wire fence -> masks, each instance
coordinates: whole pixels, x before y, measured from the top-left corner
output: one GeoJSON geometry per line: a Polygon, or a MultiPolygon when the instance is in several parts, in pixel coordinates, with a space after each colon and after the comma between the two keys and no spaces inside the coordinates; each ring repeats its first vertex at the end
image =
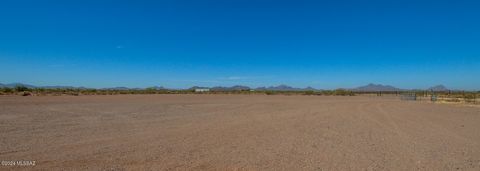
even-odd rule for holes
{"type": "Polygon", "coordinates": [[[414,93],[405,93],[400,95],[401,100],[412,101],[416,101],[417,99],[417,95],[414,93]]]}
{"type": "Polygon", "coordinates": [[[441,93],[434,92],[402,92],[404,93],[400,93],[400,98],[401,100],[410,101],[427,101],[435,103],[435,102],[444,103],[454,103],[473,104],[480,104],[479,96],[478,93],[474,93],[456,92],[455,93],[449,92],[439,92],[441,93]]]}

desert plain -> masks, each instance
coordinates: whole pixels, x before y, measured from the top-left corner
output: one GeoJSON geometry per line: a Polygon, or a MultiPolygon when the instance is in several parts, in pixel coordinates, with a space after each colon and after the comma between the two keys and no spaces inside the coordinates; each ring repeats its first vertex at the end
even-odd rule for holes
{"type": "Polygon", "coordinates": [[[0,96],[0,161],[35,161],[35,166],[0,166],[0,170],[480,170],[480,108],[475,107],[404,101],[394,97],[375,97],[359,96],[349,97],[327,96],[243,95],[117,95],[95,96],[36,96],[32,97],[0,96]]]}

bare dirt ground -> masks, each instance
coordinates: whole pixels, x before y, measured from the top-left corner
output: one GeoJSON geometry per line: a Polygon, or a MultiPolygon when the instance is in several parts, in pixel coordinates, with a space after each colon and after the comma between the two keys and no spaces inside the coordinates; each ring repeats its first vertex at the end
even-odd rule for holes
{"type": "Polygon", "coordinates": [[[374,97],[277,96],[251,95],[117,95],[113,96],[80,96],[36,97],[0,96],[0,160],[5,161],[31,160],[36,161],[36,166],[0,166],[0,170],[18,169],[33,170],[299,170],[480,170],[480,108],[422,103],[374,97]]]}

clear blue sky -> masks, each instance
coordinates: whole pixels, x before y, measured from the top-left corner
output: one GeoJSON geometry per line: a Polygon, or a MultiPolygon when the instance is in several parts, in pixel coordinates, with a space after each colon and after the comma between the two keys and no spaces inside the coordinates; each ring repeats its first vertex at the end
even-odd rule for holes
{"type": "Polygon", "coordinates": [[[263,1],[259,0],[183,1],[179,0],[165,1],[80,1],[4,0],[0,6],[0,83],[19,82],[38,85],[67,85],[93,87],[105,87],[122,86],[133,87],[164,86],[174,88],[221,85],[228,86],[240,84],[254,87],[284,84],[299,87],[311,86],[317,88],[331,89],[340,87],[349,88],[371,83],[389,84],[402,88],[427,88],[434,85],[443,84],[452,89],[480,90],[480,1],[437,0],[433,1],[283,1],[279,0],[263,1]]]}

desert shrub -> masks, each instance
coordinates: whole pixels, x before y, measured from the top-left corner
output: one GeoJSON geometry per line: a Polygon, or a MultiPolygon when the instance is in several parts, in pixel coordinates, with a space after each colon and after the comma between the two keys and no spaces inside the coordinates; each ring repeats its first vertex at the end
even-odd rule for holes
{"type": "Polygon", "coordinates": [[[150,88],[146,88],[145,91],[146,94],[155,94],[156,92],[156,88],[152,87],[148,87],[150,88]]]}
{"type": "Polygon", "coordinates": [[[302,94],[307,95],[313,95],[316,93],[313,91],[306,91],[302,94]]]}
{"type": "Polygon", "coordinates": [[[157,90],[156,93],[159,94],[169,94],[169,91],[165,90],[157,90]]]}
{"type": "Polygon", "coordinates": [[[268,95],[274,95],[274,92],[272,91],[266,91],[265,94],[268,95]]]}
{"type": "Polygon", "coordinates": [[[83,89],[85,90],[81,90],[81,92],[82,94],[95,95],[97,91],[96,89],[83,89]]]}
{"type": "Polygon", "coordinates": [[[13,93],[13,89],[12,88],[4,87],[3,89],[2,87],[2,92],[7,93],[13,93]]]}
{"type": "Polygon", "coordinates": [[[336,89],[333,93],[334,95],[341,96],[354,96],[354,93],[351,91],[350,91],[343,89],[336,89]]]}
{"type": "Polygon", "coordinates": [[[36,88],[35,91],[38,92],[45,92],[47,90],[44,88],[36,88]]]}
{"type": "Polygon", "coordinates": [[[460,99],[456,98],[446,98],[445,101],[450,102],[460,102],[460,99]]]}
{"type": "Polygon", "coordinates": [[[19,85],[15,86],[15,91],[20,92],[27,91],[30,89],[27,87],[22,85],[19,85]]]}
{"type": "Polygon", "coordinates": [[[325,90],[320,93],[323,95],[327,95],[328,96],[333,95],[333,91],[329,90],[325,90]]]}
{"type": "Polygon", "coordinates": [[[468,99],[474,99],[475,98],[475,94],[471,93],[467,93],[469,94],[465,94],[464,93],[463,98],[468,99]]]}

